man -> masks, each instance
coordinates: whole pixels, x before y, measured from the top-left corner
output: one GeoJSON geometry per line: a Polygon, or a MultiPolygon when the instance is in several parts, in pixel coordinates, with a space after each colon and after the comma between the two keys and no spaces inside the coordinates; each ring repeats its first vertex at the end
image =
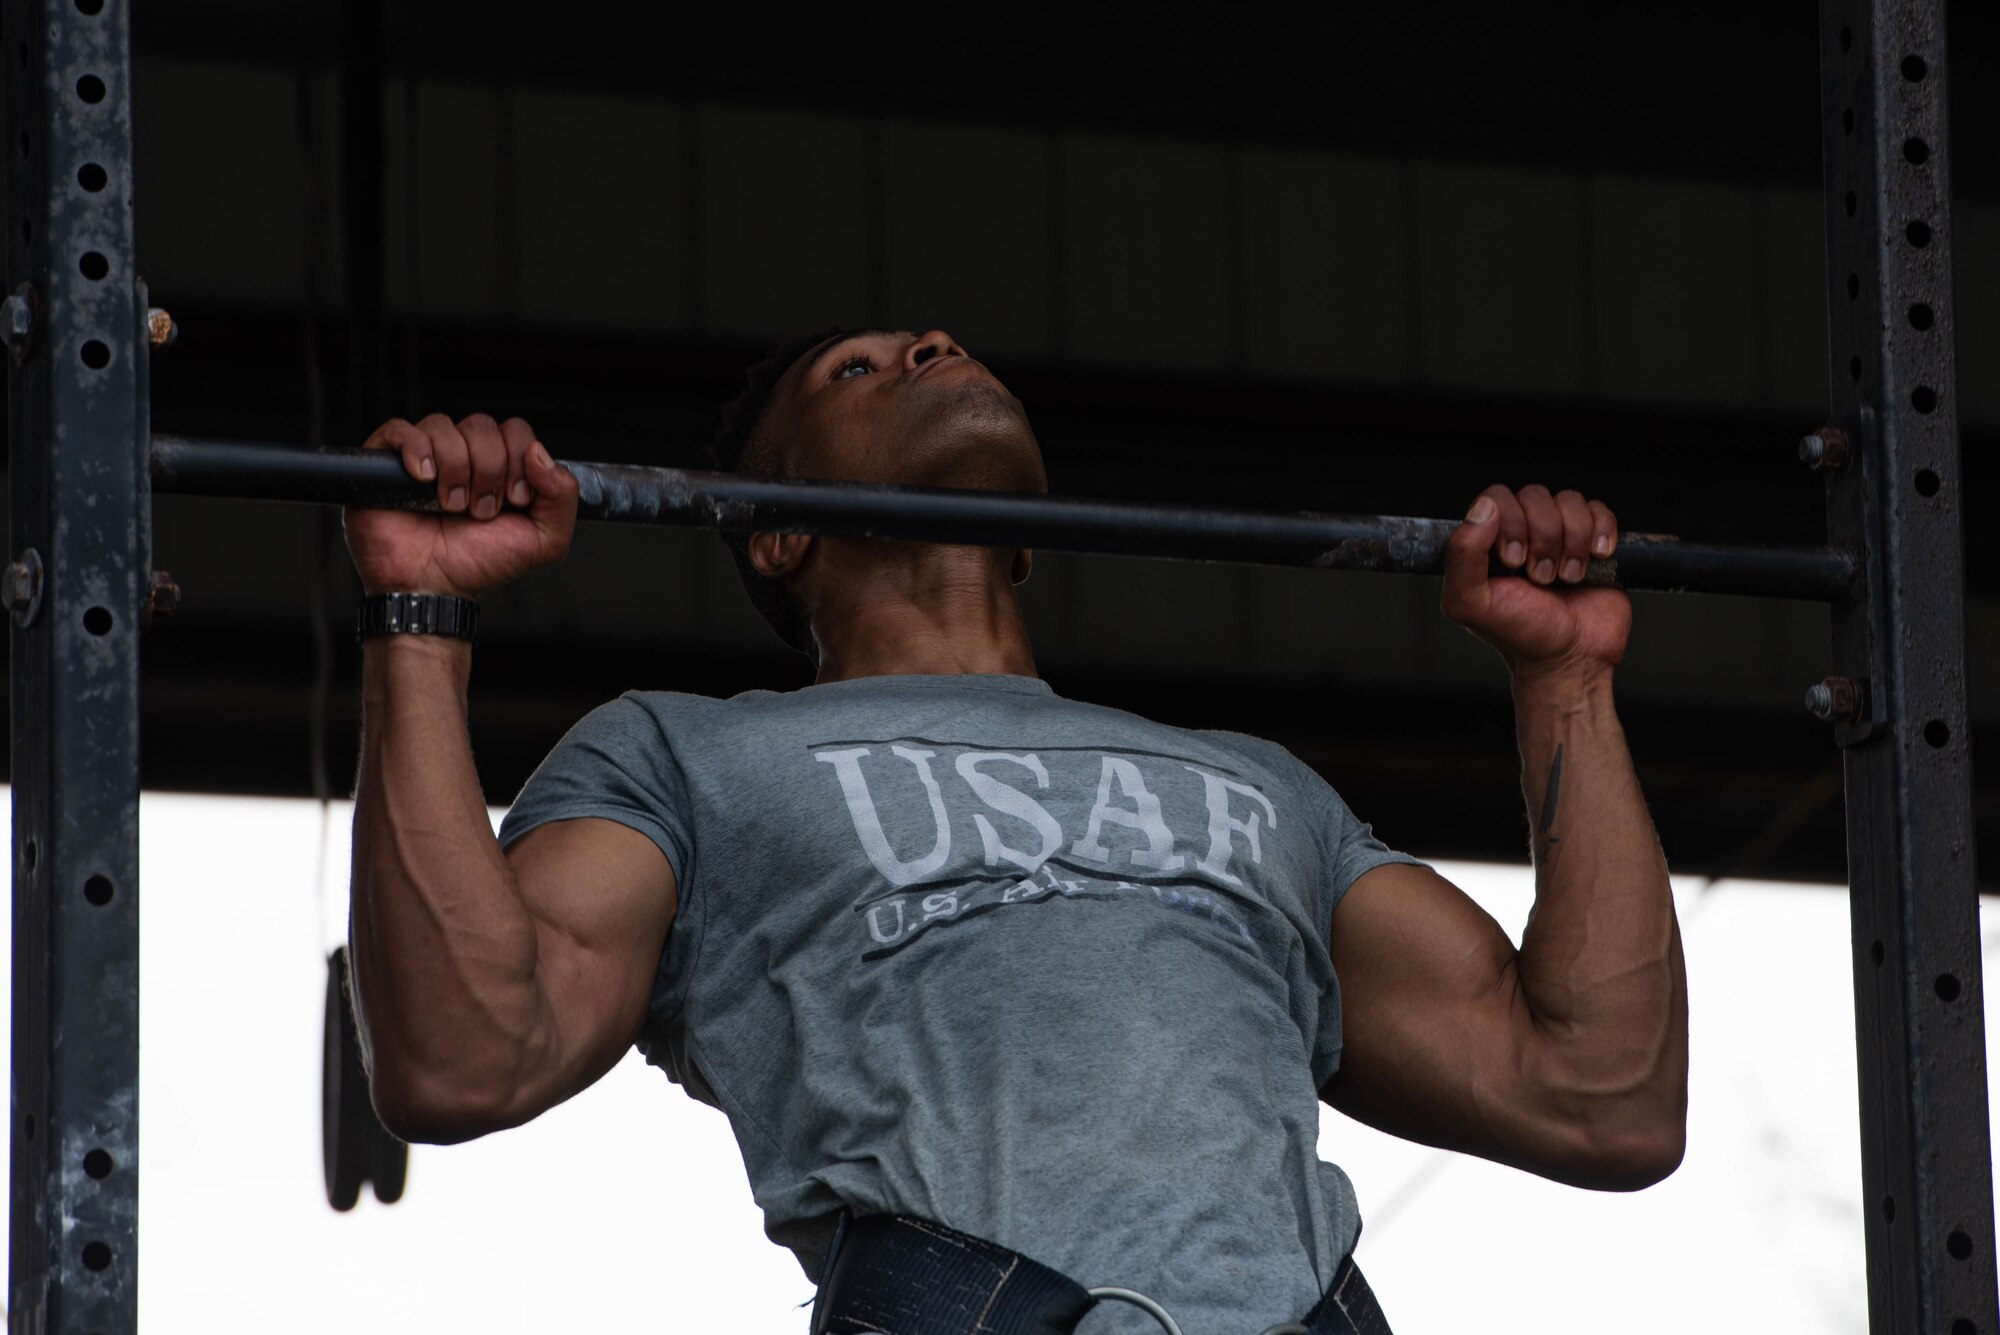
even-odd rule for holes
{"type": "MultiPolygon", "coordinates": [[[[1493,486],[1476,499],[1450,544],[1443,610],[1496,647],[1511,671],[1539,890],[1522,948],[1435,871],[1380,844],[1325,783],[1278,746],[1231,734],[1189,732],[1054,695],[1038,677],[1012,586],[1029,575],[1030,552],[760,533],[735,544],[753,596],[781,634],[817,662],[813,687],[723,700],[631,693],[582,720],[530,780],[495,840],[469,754],[465,718],[470,646],[444,634],[377,634],[364,640],[364,747],[355,824],[351,960],[376,1103],[388,1127],[411,1140],[458,1141],[524,1122],[597,1080],[633,1044],[730,1119],[769,1229],[821,1283],[821,1329],[1146,1331],[1151,1319],[1129,1306],[1091,1306],[1079,1286],[1120,1286],[1164,1306],[1190,1335],[1248,1335],[1310,1315],[1313,1330],[1384,1330],[1349,1259],[1361,1222],[1346,1176],[1316,1159],[1317,1097],[1387,1131],[1595,1189],[1639,1189],[1673,1171],[1685,1141],[1686,983],[1665,866],[1621,738],[1610,691],[1631,619],[1623,592],[1579,585],[1586,561],[1616,549],[1615,516],[1575,493],[1493,486]],[[1489,578],[1489,555],[1525,577],[1489,578]]],[[[946,333],[843,332],[780,350],[726,416],[722,462],[750,472],[878,483],[1044,491],[1044,465],[1021,405],[946,333]]],[[[349,545],[367,591],[470,599],[567,552],[577,488],[521,420],[389,422],[370,439],[437,487],[444,515],[350,511],[349,545]]]]}

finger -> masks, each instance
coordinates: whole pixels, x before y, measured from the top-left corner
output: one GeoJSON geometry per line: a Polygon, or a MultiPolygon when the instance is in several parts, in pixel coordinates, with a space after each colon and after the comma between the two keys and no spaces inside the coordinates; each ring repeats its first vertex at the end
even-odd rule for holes
{"type": "Polygon", "coordinates": [[[363,444],[363,449],[393,449],[398,450],[407,473],[420,480],[429,481],[436,477],[436,465],[432,455],[429,437],[422,429],[404,419],[393,418],[379,426],[363,444]]]}
{"type": "Polygon", "coordinates": [[[1528,532],[1526,573],[1532,581],[1546,585],[1555,580],[1562,549],[1562,522],[1560,513],[1546,487],[1535,483],[1520,489],[1518,496],[1527,521],[1528,532]]]}
{"type": "Polygon", "coordinates": [[[543,562],[563,560],[569,550],[577,521],[579,488],[575,475],[554,461],[540,441],[533,441],[524,456],[526,476],[534,494],[529,514],[537,529],[543,562]]]}
{"type": "Polygon", "coordinates": [[[1515,569],[1522,566],[1527,556],[1528,523],[1519,499],[1510,488],[1496,484],[1481,494],[1494,500],[1497,508],[1498,532],[1494,549],[1503,565],[1515,569]]]}
{"type": "Polygon", "coordinates": [[[1444,584],[1441,607],[1446,615],[1460,622],[1476,620],[1491,603],[1489,555],[1501,531],[1501,510],[1496,493],[1505,494],[1505,488],[1494,487],[1476,498],[1464,519],[1447,540],[1444,556],[1444,584]]]}
{"type": "Polygon", "coordinates": [[[507,479],[507,446],[494,419],[487,414],[471,414],[457,424],[470,452],[471,476],[469,483],[470,512],[476,519],[491,519],[500,512],[507,479]]]}
{"type": "Polygon", "coordinates": [[[1563,490],[1554,499],[1561,516],[1562,528],[1562,555],[1559,565],[1559,577],[1563,582],[1575,583],[1584,578],[1595,528],[1595,520],[1583,495],[1575,490],[1563,490]]]}
{"type": "Polygon", "coordinates": [[[1593,532],[1592,549],[1593,555],[1601,559],[1610,557],[1616,549],[1619,535],[1616,516],[1604,502],[1592,500],[1588,502],[1593,517],[1593,532]]]}
{"type": "Polygon", "coordinates": [[[526,475],[527,470],[526,457],[536,438],[532,427],[521,418],[508,418],[499,428],[507,453],[505,494],[510,503],[520,509],[528,509],[534,498],[534,491],[526,475]]]}
{"type": "Polygon", "coordinates": [[[451,420],[442,414],[429,414],[418,424],[429,439],[431,453],[436,462],[439,505],[446,511],[456,513],[465,511],[469,498],[468,486],[471,478],[470,456],[465,440],[451,420]]]}

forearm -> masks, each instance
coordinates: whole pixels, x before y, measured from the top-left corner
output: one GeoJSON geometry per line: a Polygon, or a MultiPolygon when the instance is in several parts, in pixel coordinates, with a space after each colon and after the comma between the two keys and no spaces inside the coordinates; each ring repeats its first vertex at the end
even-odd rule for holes
{"type": "Polygon", "coordinates": [[[363,660],[363,743],[354,822],[349,952],[364,1050],[369,1054],[378,1108],[402,1120],[426,1123],[427,1138],[444,1138],[467,1109],[504,1097],[521,1067],[538,1015],[536,931],[492,831],[473,764],[465,717],[471,649],[462,642],[433,637],[389,636],[367,640],[363,660]]]}
{"type": "Polygon", "coordinates": [[[1613,706],[1611,667],[1595,666],[1556,674],[1516,671],[1514,687],[1523,776],[1537,877],[1536,899],[1519,953],[1519,980],[1540,1041],[1537,1076],[1556,1114],[1588,1127],[1599,1122],[1652,1129],[1684,1119],[1687,1052],[1685,968],[1665,861],[1643,799],[1613,706]]]}

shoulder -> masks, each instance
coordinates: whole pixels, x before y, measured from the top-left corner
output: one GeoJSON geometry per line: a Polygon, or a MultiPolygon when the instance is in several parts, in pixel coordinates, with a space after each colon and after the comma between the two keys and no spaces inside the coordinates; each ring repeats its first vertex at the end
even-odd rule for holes
{"type": "Polygon", "coordinates": [[[1281,785],[1307,795],[1316,803],[1329,800],[1338,803],[1337,795],[1323,776],[1282,744],[1253,735],[1230,731],[1213,730],[1192,733],[1218,749],[1260,770],[1281,785]]]}
{"type": "Polygon", "coordinates": [[[592,709],[572,728],[572,732],[629,731],[635,728],[652,727],[666,733],[678,725],[705,723],[727,716],[733,706],[747,697],[724,699],[678,692],[650,690],[630,690],[592,709]]]}

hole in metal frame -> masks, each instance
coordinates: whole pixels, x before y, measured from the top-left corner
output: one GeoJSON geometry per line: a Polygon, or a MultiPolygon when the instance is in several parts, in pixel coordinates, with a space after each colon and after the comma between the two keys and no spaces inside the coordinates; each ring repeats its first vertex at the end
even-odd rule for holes
{"type": "Polygon", "coordinates": [[[1839,47],[1842,52],[1847,52],[1851,50],[1853,37],[1851,27],[1843,27],[1840,31],[1838,37],[1839,47]]]}
{"type": "Polygon", "coordinates": [[[1972,1244],[1969,1235],[1962,1229],[1954,1229],[1948,1236],[1946,1242],[1947,1252],[1955,1259],[1961,1261],[1968,1260],[1972,1252],[1972,1244]]]}
{"type": "Polygon", "coordinates": [[[1845,212],[1847,216],[1852,217],[1857,213],[1858,199],[1854,192],[1850,191],[1845,194],[1843,202],[1845,212]]]}
{"type": "Polygon", "coordinates": [[[1938,395],[1932,387],[1925,385],[1919,385],[1911,392],[1911,405],[1917,412],[1928,414],[1937,408],[1939,401],[1938,395]]]}
{"type": "Polygon", "coordinates": [[[102,102],[107,94],[107,88],[102,78],[94,74],[85,74],[78,79],[75,85],[75,90],[80,100],[87,104],[95,105],[102,102]]]}
{"type": "Polygon", "coordinates": [[[100,1272],[110,1267],[113,1259],[112,1251],[108,1244],[95,1240],[85,1244],[82,1250],[83,1265],[90,1271],[100,1272]]]}
{"type": "Polygon", "coordinates": [[[104,5],[104,0],[75,0],[75,8],[79,13],[89,16],[95,16],[102,12],[104,5]]]}
{"type": "Polygon", "coordinates": [[[1878,939],[1871,944],[1870,951],[1871,962],[1878,968],[1882,965],[1885,955],[1884,946],[1882,940],[1878,939]]]}
{"type": "Polygon", "coordinates": [[[85,612],[82,623],[87,632],[94,636],[100,637],[108,633],[113,627],[113,617],[109,610],[102,606],[93,606],[85,612]]]}
{"type": "Polygon", "coordinates": [[[108,1177],[115,1166],[112,1156],[102,1148],[94,1148],[84,1155],[83,1166],[87,1175],[96,1180],[102,1180],[108,1177]]]}
{"type": "Polygon", "coordinates": [[[1934,982],[1934,989],[1940,1000],[1947,1002],[1955,1001],[1961,995],[1961,985],[1955,974],[1945,973],[1938,976],[1934,982]]]}
{"type": "Polygon", "coordinates": [[[1880,1207],[1885,1221],[1893,1222],[1896,1212],[1896,1206],[1893,1196],[1883,1196],[1880,1207]]]}
{"type": "Polygon", "coordinates": [[[1854,132],[1855,118],[1852,108],[1842,110],[1842,121],[1843,133],[1850,135],[1854,132]]]}
{"type": "Polygon", "coordinates": [[[1860,289],[1860,281],[1857,274],[1851,273],[1846,278],[1846,290],[1850,299],[1857,299],[1860,289]]]}
{"type": "Polygon", "coordinates": [[[24,853],[27,870],[32,873],[36,868],[39,860],[39,847],[38,842],[35,838],[31,837],[26,840],[24,853]]]}
{"type": "Polygon", "coordinates": [[[1927,64],[1921,56],[1913,54],[1904,58],[1900,66],[1903,77],[1910,82],[1921,82],[1927,75],[1928,71],[1927,64]]]}
{"type": "Polygon", "coordinates": [[[1851,379],[1857,382],[1862,378],[1862,361],[1859,356],[1855,356],[1850,359],[1849,368],[1851,379]]]}
{"type": "Polygon", "coordinates": [[[1932,232],[1928,223],[1921,219],[1912,219],[1907,225],[1905,230],[1906,238],[1913,247],[1924,248],[1928,246],[1932,238],[1932,232]]]}
{"type": "Polygon", "coordinates": [[[108,175],[101,165],[94,163],[85,163],[78,169],[77,178],[80,187],[87,192],[94,193],[102,191],[108,183],[108,175]]]}
{"type": "Polygon", "coordinates": [[[1933,748],[1940,749],[1947,745],[1951,738],[1951,729],[1942,719],[1933,718],[1925,723],[1922,731],[1925,741],[1933,748]]]}
{"type": "Polygon", "coordinates": [[[1914,486],[1918,493],[1926,498],[1935,496],[1941,488],[1941,481],[1937,473],[1928,469],[1919,469],[1914,478],[1914,486]]]}
{"type": "Polygon", "coordinates": [[[84,890],[86,900],[95,907],[103,907],[108,905],[114,897],[114,888],[109,878],[97,873],[86,880],[84,890]]]}
{"type": "Polygon", "coordinates": [[[1930,150],[1926,141],[1919,137],[1914,136],[1905,140],[1903,147],[1903,155],[1912,165],[1923,165],[1928,159],[1930,150]]]}
{"type": "Polygon", "coordinates": [[[93,370],[100,370],[108,366],[111,360],[110,347],[100,340],[92,339],[85,342],[80,349],[79,358],[86,367],[93,370]]]}
{"type": "Polygon", "coordinates": [[[109,274],[109,261],[101,252],[89,251],[80,258],[78,268],[83,277],[91,281],[101,281],[109,274]]]}
{"type": "Polygon", "coordinates": [[[1934,310],[1926,303],[1915,303],[1909,308],[1908,319],[1911,326],[1918,330],[1930,330],[1934,323],[1934,310]]]}

